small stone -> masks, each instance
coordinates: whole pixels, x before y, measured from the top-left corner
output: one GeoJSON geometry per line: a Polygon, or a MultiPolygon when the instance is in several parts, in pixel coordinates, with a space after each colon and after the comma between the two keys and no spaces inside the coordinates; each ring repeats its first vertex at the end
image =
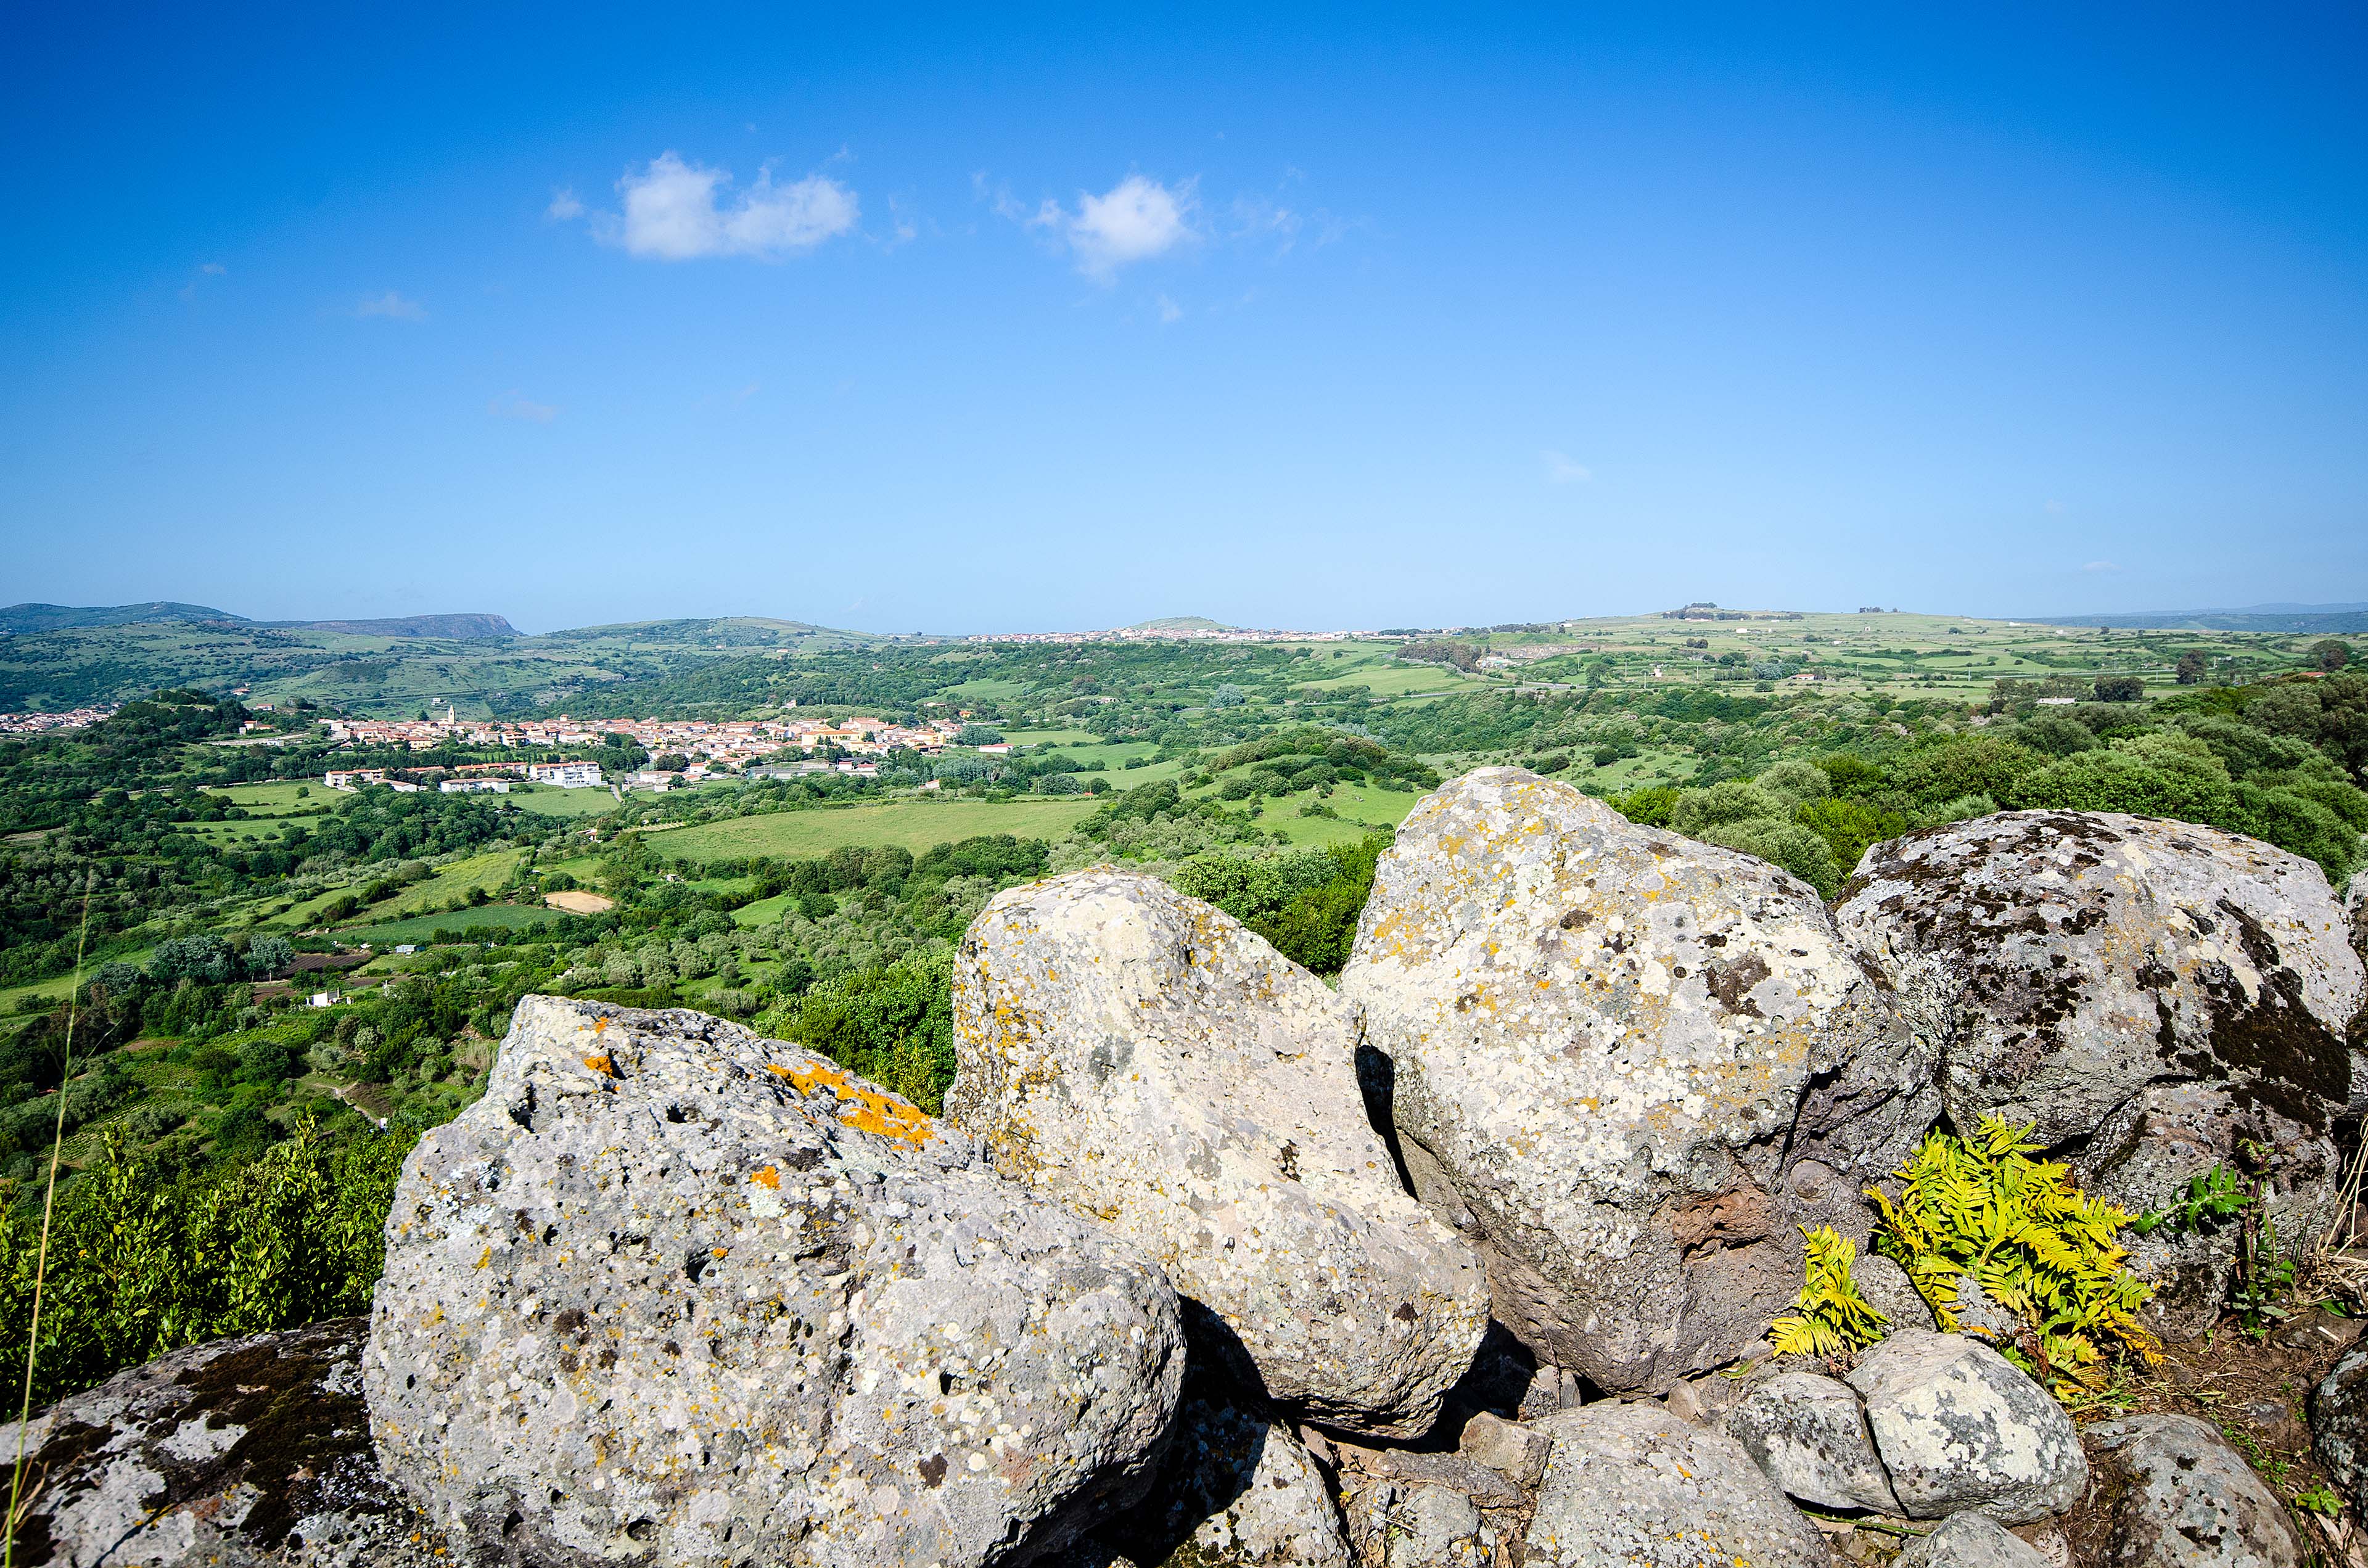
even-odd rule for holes
{"type": "Polygon", "coordinates": [[[1459,1437],[1458,1451],[1465,1458],[1496,1471],[1524,1487],[1533,1484],[1544,1466],[1552,1440],[1540,1431],[1484,1411],[1474,1415],[1459,1437]]]}
{"type": "Polygon", "coordinates": [[[1991,1348],[1964,1335],[1896,1334],[1863,1354],[1847,1381],[1861,1395],[1877,1452],[1906,1516],[1912,1518],[1937,1518],[1975,1506],[2005,1524],[2023,1524],[2066,1510],[2081,1495],[2089,1477],[2078,1434],[2061,1406],[2047,1392],[1991,1348]]]}
{"type": "Polygon", "coordinates": [[[2050,1568],[2050,1559],[1983,1513],[1969,1510],[1950,1517],[1930,1533],[1910,1543],[1895,1561],[1894,1568],[2050,1568]]]}
{"type": "Polygon", "coordinates": [[[1877,1454],[1856,1393],[1848,1384],[1809,1372],[1782,1372],[1758,1384],[1725,1418],[1724,1428],[1789,1496],[1823,1508],[1864,1510],[1896,1515],[1900,1510],[1877,1454]]]}
{"type": "Polygon", "coordinates": [[[1486,1561],[1478,1539],[1482,1527],[1482,1516],[1467,1496],[1444,1486],[1417,1485],[1405,1491],[1391,1511],[1391,1527],[1385,1550],[1386,1568],[1463,1568],[1486,1561]]]}
{"type": "Polygon", "coordinates": [[[2119,1568],[2301,1568],[2305,1551],[2282,1501],[2210,1424],[2186,1415],[2156,1414],[2101,1423],[2086,1429],[2106,1511],[2107,1560],[2119,1568]]]}
{"type": "Polygon", "coordinates": [[[1885,1334],[1911,1331],[1934,1332],[1938,1325],[1930,1307],[1915,1289],[1905,1268],[1891,1257],[1863,1250],[1853,1264],[1853,1278],[1862,1298],[1888,1319],[1885,1334]]]}
{"type": "Polygon", "coordinates": [[[1691,1568],[1711,1563],[1748,1562],[1754,1568],[1827,1568],[1831,1556],[1824,1537],[1781,1493],[1732,1437],[1685,1426],[1656,1403],[1603,1401],[1554,1416],[1543,1425],[1554,1443],[1526,1542],[1526,1562],[1538,1568],[1691,1568]]]}

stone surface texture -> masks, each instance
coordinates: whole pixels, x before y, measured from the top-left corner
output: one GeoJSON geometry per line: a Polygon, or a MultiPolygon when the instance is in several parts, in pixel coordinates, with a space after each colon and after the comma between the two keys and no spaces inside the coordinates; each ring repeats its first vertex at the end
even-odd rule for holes
{"type": "MultiPolygon", "coordinates": [[[[2163,1208],[2184,1197],[2192,1178],[2220,1165],[2247,1173],[2259,1191],[2258,1215],[2282,1240],[2307,1247],[2327,1233],[2341,1209],[2342,1160],[2328,1133],[2297,1123],[2226,1086],[2188,1081],[2144,1087],[2105,1119],[2070,1165],[2080,1189],[2136,1214],[2163,1208]]],[[[2182,1232],[2164,1226],[2148,1236],[2127,1235],[2132,1267],[2157,1288],[2141,1318],[2168,1338],[2192,1339],[2215,1323],[2239,1268],[2240,1226],[2232,1219],[2182,1232]]]]}
{"type": "Polygon", "coordinates": [[[2342,1356],[2311,1392],[2308,1415],[2314,1449],[2333,1482],[2363,1517],[2368,1517],[2368,1350],[2354,1349],[2342,1356]]]}
{"type": "Polygon", "coordinates": [[[1877,1454],[1856,1392],[1846,1383],[1813,1373],[1786,1370],[1757,1384],[1725,1417],[1724,1427],[1787,1495],[1822,1508],[1866,1510],[1896,1515],[1901,1511],[1877,1454]]]}
{"type": "Polygon", "coordinates": [[[1821,1568],[1832,1560],[1823,1536],[1782,1494],[1732,1437],[1686,1426],[1649,1401],[1626,1403],[1607,1400],[1555,1415],[1540,1425],[1554,1441],[1525,1543],[1530,1568],[1686,1568],[1748,1562],[1754,1568],[1821,1568]]]}
{"type": "Polygon", "coordinates": [[[1888,1319],[1886,1333],[1908,1331],[1936,1332],[1939,1324],[1929,1304],[1915,1288],[1904,1267],[1886,1256],[1865,1249],[1853,1262],[1852,1276],[1862,1298],[1888,1319]]]}
{"type": "Polygon", "coordinates": [[[2026,1524],[2068,1509],[2088,1485],[2089,1471],[2078,1434],[2060,1404],[2044,1389],[1990,1347],[1963,1335],[1896,1334],[1861,1355],[1847,1381],[1861,1395],[1878,1454],[1905,1515],[1912,1518],[1937,1518],[1976,1506],[2006,1525],[2026,1524]]]}
{"type": "Polygon", "coordinates": [[[2282,1501],[2211,1424],[2186,1415],[2152,1414],[2097,1424],[2085,1430],[2096,1471],[2096,1494],[2107,1521],[2105,1551],[2100,1568],[2301,1568],[2305,1551],[2282,1501]]]}
{"type": "Polygon", "coordinates": [[[1490,1560],[1491,1552],[1482,1543],[1483,1516],[1468,1495],[1447,1486],[1423,1485],[1411,1488],[1395,1501],[1383,1555],[1387,1568],[1477,1568],[1490,1560]]]}
{"type": "MultiPolygon", "coordinates": [[[[348,1318],[279,1333],[214,1341],[168,1355],[60,1403],[26,1424],[23,1437],[28,1483],[37,1487],[16,1540],[16,1562],[67,1568],[240,1568],[271,1562],[299,1568],[416,1568],[463,1562],[445,1553],[403,1493],[383,1476],[372,1449],[361,1375],[366,1320],[348,1318]]],[[[0,1426],[0,1462],[13,1463],[19,1449],[17,1425],[0,1426]]]]}
{"type": "Polygon", "coordinates": [[[1896,1559],[1891,1568],[2051,1568],[2051,1559],[2012,1534],[1984,1513],[1970,1511],[1953,1515],[1927,1535],[1913,1541],[1896,1559]]]}
{"type": "Polygon", "coordinates": [[[1158,1479],[1144,1504],[1099,1531],[1099,1541],[1139,1562],[1190,1563],[1191,1568],[1349,1568],[1351,1558],[1339,1513],[1309,1451],[1284,1424],[1254,1403],[1231,1397],[1212,1378],[1191,1376],[1158,1479]]]}
{"type": "Polygon", "coordinates": [[[406,1163],[393,1209],[364,1376],[381,1460],[455,1536],[520,1563],[976,1564],[1026,1561],[1059,1548],[1144,1488],[1180,1397],[1181,1307],[1165,1278],[1114,1239],[991,1173],[973,1142],[808,1051],[694,1013],[627,1011],[594,1003],[529,995],[518,1007],[483,1099],[424,1139],[406,1163]]]}
{"type": "Polygon", "coordinates": [[[2351,1099],[2353,1073],[2344,1034],[2368,991],[2361,959],[2348,943],[2345,916],[2317,865],[2257,840],[2207,827],[2120,814],[2043,811],[2003,813],[1917,832],[1870,848],[1835,909],[1845,939],[1888,980],[1918,1033],[1941,1050],[1943,1091],[1952,1120],[1969,1127],[1984,1111],[2034,1124],[2046,1144],[2089,1133],[2145,1086],[2178,1080],[2226,1087],[2243,1111],[2262,1110],[2317,1134],[2351,1099]]]}
{"type": "Polygon", "coordinates": [[[1442,1396],[1466,1371],[1488,1324],[1487,1280],[1471,1249],[1403,1188],[1388,1147],[1367,1119],[1349,1012],[1328,988],[1227,915],[1144,874],[1098,868],[1003,892],[972,925],[956,960],[953,1004],[960,1073],[947,1097],[948,1119],[982,1138],[999,1172],[1099,1221],[1167,1269],[1181,1291],[1224,1322],[1220,1343],[1239,1345],[1269,1393],[1326,1426],[1382,1435],[1417,1435],[1437,1419],[1442,1396]]]}
{"type": "Polygon", "coordinates": [[[1859,1190],[1900,1163],[1937,1113],[1931,1061],[1862,967],[1845,950],[1814,890],[1761,859],[1632,824],[1574,789],[1512,767],[1486,767],[1455,779],[1415,807],[1382,862],[1339,991],[1391,1067],[1384,1091],[1416,1188],[1480,1246],[1488,1263],[1496,1315],[1550,1365],[1578,1370],[1606,1391],[1656,1391],[1733,1358],[1799,1290],[1803,1224],[1830,1223],[1863,1241],[1868,1221],[1859,1190]]]}

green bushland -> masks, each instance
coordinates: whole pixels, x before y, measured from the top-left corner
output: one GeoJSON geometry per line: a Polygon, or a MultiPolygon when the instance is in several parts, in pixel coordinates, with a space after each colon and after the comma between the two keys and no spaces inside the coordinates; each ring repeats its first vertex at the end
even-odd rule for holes
{"type": "MultiPolygon", "coordinates": [[[[172,1350],[215,1337],[275,1330],[366,1311],[383,1260],[383,1228],[400,1165],[416,1133],[400,1131],[338,1142],[322,1135],[309,1116],[258,1158],[193,1176],[175,1174],[128,1151],[120,1137],[108,1138],[102,1160],[60,1198],[45,1253],[33,1394],[36,1407],[172,1350]]],[[[42,1251],[39,1210],[0,1205],[0,1365],[23,1368],[42,1251]]]]}
{"type": "Polygon", "coordinates": [[[1179,891],[1214,904],[1270,942],[1284,956],[1320,974],[1336,974],[1345,965],[1363,908],[1370,896],[1378,858],[1391,844],[1388,835],[1370,835],[1359,844],[1315,850],[1257,855],[1230,852],[1211,855],[1180,866],[1170,880],[1179,891]]]}

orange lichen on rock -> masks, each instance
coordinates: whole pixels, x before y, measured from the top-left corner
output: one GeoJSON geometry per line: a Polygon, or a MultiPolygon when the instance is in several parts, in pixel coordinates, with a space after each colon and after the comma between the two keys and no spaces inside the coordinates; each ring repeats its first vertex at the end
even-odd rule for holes
{"type": "Polygon", "coordinates": [[[936,1134],[932,1119],[918,1108],[892,1094],[851,1080],[849,1074],[817,1058],[801,1070],[768,1062],[768,1070],[788,1080],[803,1096],[819,1086],[831,1088],[845,1108],[838,1119],[844,1126],[911,1143],[918,1147],[936,1134]]]}
{"type": "Polygon", "coordinates": [[[591,1071],[603,1076],[613,1077],[618,1076],[611,1057],[605,1055],[586,1056],[582,1059],[585,1065],[591,1071]]]}
{"type": "Polygon", "coordinates": [[[778,1189],[780,1186],[780,1175],[776,1166],[769,1165],[750,1175],[749,1180],[773,1189],[778,1189]]]}

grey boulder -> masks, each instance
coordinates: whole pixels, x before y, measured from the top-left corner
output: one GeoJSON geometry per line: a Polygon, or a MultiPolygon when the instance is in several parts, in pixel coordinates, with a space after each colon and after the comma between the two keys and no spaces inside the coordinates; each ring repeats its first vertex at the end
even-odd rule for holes
{"type": "Polygon", "coordinates": [[[1527,1563],[1565,1568],[1701,1568],[1743,1562],[1759,1568],[1823,1568],[1832,1558],[1822,1535],[1785,1497],[1731,1437],[1687,1426],[1654,1403],[1602,1401],[1553,1415],[1540,1425],[1554,1442],[1525,1543],[1527,1563]]]}
{"type": "Polygon", "coordinates": [[[1919,1033],[1941,1050],[1948,1114],[1962,1128],[1987,1111],[2035,1126],[2046,1145],[2088,1133],[2149,1084],[2184,1080],[2226,1086],[2256,1106],[2317,1134],[2351,1101],[2353,1073],[2344,1034],[2368,991],[2361,959],[2350,947],[2344,915],[2317,865],[2257,840],[2200,825],[2113,813],[2039,811],[2003,813],[1921,831],[1871,847],[1845,889],[1835,915],[1850,947],[1886,979],[1919,1033]]]}
{"type": "Polygon", "coordinates": [[[1786,1370],[1758,1383],[1725,1417],[1724,1428],[1787,1495],[1817,1507],[1900,1513],[1873,1440],[1856,1392],[1846,1383],[1812,1373],[1786,1370]]]}
{"type": "MultiPolygon", "coordinates": [[[[2218,1166],[2260,1173],[2254,1220],[2273,1226],[2278,1238],[2306,1248],[2327,1232],[2341,1209],[2341,1158],[2328,1132],[2293,1121],[2230,1087],[2190,1082],[2147,1086],[2106,1118],[2070,1165],[2080,1189],[2135,1214],[2176,1205],[2186,1197],[2192,1181],[2218,1166]]],[[[2239,1268],[2240,1224],[2232,1217],[2187,1227],[2161,1226],[2146,1236],[2129,1236],[2130,1267],[2156,1288],[2142,1314],[2144,1321],[2169,1338],[2194,1338],[2216,1323],[2239,1268]]]]}
{"type": "Polygon", "coordinates": [[[705,1017],[529,995],[519,1004],[483,1099],[424,1138],[405,1165],[392,1211],[364,1379],[381,1460],[454,1537],[517,1563],[867,1563],[1022,1562],[1058,1549],[1145,1487],[1179,1395],[1183,1358],[1178,1301],[1162,1275],[1105,1234],[991,1173],[971,1141],[808,1051],[705,1017]]]}
{"type": "MultiPolygon", "coordinates": [[[[21,1435],[31,1496],[15,1540],[17,1562],[66,1568],[257,1568],[266,1563],[302,1568],[453,1568],[408,1500],[381,1471],[372,1446],[360,1375],[366,1322],[348,1318],[283,1332],[214,1341],[176,1352],[61,1402],[26,1424],[21,1435]]],[[[0,1463],[14,1463],[21,1436],[16,1423],[0,1427],[0,1463]]]]}
{"type": "Polygon", "coordinates": [[[2078,1434],[2060,1404],[2044,1389],[1990,1347],[1963,1335],[1909,1333],[1892,1335],[1861,1355],[1847,1381],[1861,1396],[1877,1451],[1903,1512],[1910,1518],[1936,1518],[1975,1507],[2008,1525],[2031,1523],[2069,1508],[2087,1486],[2089,1473],[2078,1434]]]}
{"type": "Polygon", "coordinates": [[[2097,1471],[2097,1496],[2106,1524],[2102,1568],[2301,1568],[2305,1552],[2283,1502],[2210,1424],[2187,1415],[2156,1414],[2096,1424],[2085,1431],[2097,1471]]]}
{"type": "Polygon", "coordinates": [[[1983,1513],[1968,1511],[1950,1517],[1930,1533],[1915,1540],[1895,1559],[1891,1568],[2052,1568],[2051,1560],[1983,1513]]]}
{"type": "Polygon", "coordinates": [[[1384,1553],[1385,1568],[1478,1568],[1492,1557],[1480,1540],[1484,1523],[1480,1511],[1467,1494],[1444,1485],[1417,1485],[1400,1494],[1392,1510],[1384,1553]]]}
{"type": "Polygon", "coordinates": [[[956,959],[953,1005],[959,1074],[947,1097],[948,1119],[982,1138],[999,1172],[1099,1221],[1166,1268],[1180,1290],[1223,1322],[1210,1346],[1246,1356],[1267,1393],[1329,1427],[1404,1437],[1429,1429],[1446,1392],[1467,1370],[1488,1324],[1487,1280],[1471,1249],[1403,1188],[1389,1150],[1367,1119],[1349,1014],[1326,986],[1227,915],[1144,874],[1099,868],[1004,892],[973,922],[956,959]]]}
{"type": "Polygon", "coordinates": [[[1339,990],[1392,1069],[1383,1087],[1416,1188],[1479,1244],[1489,1267],[1496,1315],[1547,1364],[1577,1370],[1606,1390],[1664,1392],[1683,1376],[1725,1365],[1787,1306],[1801,1286],[1803,1225],[1831,1224],[1862,1241],[1868,1225],[1861,1190],[1908,1154],[1937,1112],[1930,1057],[1843,944],[1813,889],[1761,859],[1634,824],[1572,788],[1513,767],[1485,767],[1457,778],[1418,804],[1383,858],[1339,990]]]}

